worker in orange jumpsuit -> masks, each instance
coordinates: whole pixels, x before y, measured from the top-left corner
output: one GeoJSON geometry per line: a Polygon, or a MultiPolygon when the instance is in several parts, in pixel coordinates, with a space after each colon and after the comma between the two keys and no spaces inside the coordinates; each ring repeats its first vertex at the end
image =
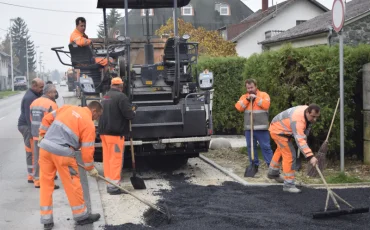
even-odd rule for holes
{"type": "MultiPolygon", "coordinates": [[[[264,160],[269,167],[273,154],[270,143],[270,136],[268,131],[269,123],[269,115],[270,99],[269,95],[265,92],[260,91],[257,87],[257,81],[253,79],[247,79],[245,82],[247,93],[241,96],[239,100],[235,105],[235,108],[240,112],[244,112],[244,127],[248,153],[250,162],[252,165],[251,152],[251,133],[250,118],[252,106],[253,106],[253,134],[254,154],[255,154],[253,163],[257,166],[258,171],[259,161],[257,154],[257,140],[261,148],[264,160]]],[[[283,178],[279,177],[274,177],[275,180],[281,183],[283,182],[283,178]]]]}
{"type": "MultiPolygon", "coordinates": [[[[55,85],[51,84],[45,84],[43,91],[43,96],[33,101],[30,107],[31,132],[33,139],[34,144],[33,145],[34,149],[33,150],[33,157],[34,155],[33,163],[33,167],[34,171],[33,176],[34,184],[35,188],[40,188],[39,175],[39,162],[38,164],[39,156],[39,149],[38,144],[39,134],[39,130],[43,117],[50,112],[57,109],[57,105],[55,100],[57,93],[55,85]]],[[[54,189],[59,189],[59,185],[55,185],[54,189]]]]}
{"type": "MultiPolygon", "coordinates": [[[[102,103],[104,111],[99,121],[99,125],[98,127],[103,149],[103,159],[104,175],[106,178],[119,185],[121,180],[121,172],[122,168],[125,138],[123,137],[127,134],[128,120],[132,120],[134,118],[135,114],[127,96],[123,92],[124,83],[120,77],[116,77],[111,80],[111,87],[104,97],[102,103]]],[[[123,192],[110,184],[107,184],[107,192],[111,195],[115,195],[123,193],[123,192]]]]}
{"type": "Polygon", "coordinates": [[[271,137],[275,141],[277,148],[273,156],[268,173],[268,177],[272,177],[277,176],[280,170],[280,166],[279,162],[282,157],[284,177],[284,182],[283,191],[294,193],[301,193],[300,189],[296,188],[295,183],[295,170],[296,152],[293,146],[292,140],[294,139],[299,149],[314,168],[318,162],[317,158],[313,154],[307,143],[307,139],[308,131],[320,115],[320,106],[313,104],[308,106],[306,105],[296,106],[282,112],[273,118],[269,129],[271,137]]]}
{"type": "Polygon", "coordinates": [[[61,178],[62,183],[70,204],[74,219],[78,225],[83,225],[92,223],[100,219],[100,214],[90,214],[85,204],[76,157],[78,149],[81,149],[82,160],[85,168],[90,176],[97,177],[98,173],[94,166],[94,158],[95,126],[92,120],[98,120],[102,113],[102,107],[100,103],[96,101],[92,101],[85,107],[66,105],[44,116],[39,132],[39,138],[40,156],[39,160],[40,170],[40,203],[41,223],[44,224],[44,229],[50,229],[54,226],[53,217],[53,202],[52,195],[54,188],[54,177],[57,170],[61,178]]]}
{"type": "MultiPolygon", "coordinates": [[[[92,42],[85,33],[86,27],[86,19],[82,17],[78,17],[76,20],[76,27],[74,31],[72,33],[70,37],[70,43],[75,43],[79,46],[86,46],[91,45],[92,42]]],[[[107,67],[108,63],[108,59],[107,61],[106,57],[96,57],[95,60],[96,63],[102,65],[102,66],[107,67]]],[[[112,62],[112,59],[109,60],[112,62]]]]}

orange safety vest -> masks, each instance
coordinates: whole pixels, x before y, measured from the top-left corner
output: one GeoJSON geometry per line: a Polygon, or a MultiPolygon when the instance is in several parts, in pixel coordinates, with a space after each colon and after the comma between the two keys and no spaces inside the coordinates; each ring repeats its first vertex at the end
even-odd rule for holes
{"type": "Polygon", "coordinates": [[[60,108],[46,115],[42,120],[42,124],[45,129],[40,129],[40,135],[44,137],[38,146],[49,152],[60,156],[71,157],[75,157],[76,155],[75,151],[81,148],[82,159],[87,170],[93,169],[93,157],[95,149],[94,145],[95,141],[95,126],[92,120],[92,113],[88,107],[81,107],[69,105],[65,105],[60,108]]]}
{"type": "Polygon", "coordinates": [[[43,96],[39,98],[35,100],[34,100],[30,106],[30,111],[31,129],[31,133],[33,137],[34,140],[38,140],[39,134],[39,128],[40,128],[43,117],[47,114],[58,108],[57,104],[46,96],[43,96]]]}
{"type": "MultiPolygon", "coordinates": [[[[269,95],[265,92],[264,92],[257,90],[256,97],[253,103],[253,129],[256,130],[268,130],[269,124],[269,115],[270,99],[269,95]]],[[[249,130],[251,129],[250,124],[250,117],[252,106],[252,102],[251,104],[249,100],[246,99],[249,97],[249,93],[242,95],[239,100],[235,105],[235,108],[240,112],[244,112],[244,130],[249,130]]]]}
{"type": "Polygon", "coordinates": [[[293,107],[282,112],[275,116],[272,121],[269,129],[270,133],[273,133],[282,136],[291,137],[293,136],[301,152],[307,157],[312,156],[313,154],[307,143],[307,138],[308,132],[310,128],[310,124],[309,124],[305,117],[305,112],[308,107],[306,104],[305,105],[293,107]]]}
{"type": "Polygon", "coordinates": [[[70,38],[70,43],[74,42],[79,46],[86,46],[91,44],[91,41],[86,34],[83,34],[76,29],[75,29],[71,35],[70,38]]]}

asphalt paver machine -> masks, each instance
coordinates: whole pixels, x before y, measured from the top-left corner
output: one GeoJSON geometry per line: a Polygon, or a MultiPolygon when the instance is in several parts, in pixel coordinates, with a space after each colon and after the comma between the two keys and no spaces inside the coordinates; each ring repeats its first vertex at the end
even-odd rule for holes
{"type": "MultiPolygon", "coordinates": [[[[70,43],[69,47],[73,68],[80,68],[80,86],[82,93],[81,104],[86,106],[87,100],[99,100],[109,87],[110,79],[119,75],[125,83],[125,93],[133,104],[138,106],[136,116],[132,122],[132,133],[136,156],[143,156],[150,157],[154,160],[162,161],[166,158],[185,163],[189,157],[198,157],[200,152],[207,152],[213,131],[212,118],[213,73],[207,70],[203,70],[198,74],[195,67],[198,59],[198,43],[189,42],[189,35],[179,37],[177,21],[179,8],[189,4],[191,0],[97,0],[97,7],[103,10],[105,32],[106,36],[104,40],[105,48],[99,48],[73,47],[70,43]],[[149,30],[148,9],[157,9],[159,8],[172,8],[174,21],[174,36],[167,39],[165,43],[163,57],[161,61],[154,63],[154,49],[149,37],[149,30]],[[141,9],[146,10],[146,19],[142,21],[147,30],[148,42],[144,45],[145,55],[145,64],[137,65],[131,65],[130,60],[131,40],[129,31],[129,9],[141,9]],[[107,38],[108,30],[106,20],[106,9],[125,9],[125,31],[123,36],[119,36],[115,39],[107,38]],[[114,71],[109,74],[101,74],[95,69],[90,69],[96,65],[91,61],[95,50],[95,55],[106,55],[106,57],[114,57],[114,71]],[[86,57],[90,60],[82,65],[78,64],[82,57],[86,57]]],[[[95,159],[99,161],[98,151],[102,149],[98,137],[95,144],[96,150],[95,159]]],[[[52,48],[58,53],[61,47],[52,48]]],[[[130,143],[127,141],[127,152],[130,143]]]]}

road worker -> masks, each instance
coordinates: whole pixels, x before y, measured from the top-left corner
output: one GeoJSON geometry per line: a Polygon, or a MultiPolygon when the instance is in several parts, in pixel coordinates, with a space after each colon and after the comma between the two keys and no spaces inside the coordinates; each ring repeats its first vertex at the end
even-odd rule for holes
{"type": "MultiPolygon", "coordinates": [[[[31,132],[33,140],[33,169],[34,171],[33,176],[34,184],[35,188],[40,188],[39,175],[39,162],[38,164],[39,156],[39,149],[38,144],[39,130],[41,123],[43,117],[48,113],[53,111],[57,109],[57,105],[55,102],[55,97],[57,93],[55,85],[51,84],[46,84],[43,90],[43,96],[33,101],[30,106],[31,132]]],[[[55,185],[53,189],[59,189],[59,185],[55,185]]]]}
{"type": "Polygon", "coordinates": [[[80,225],[90,224],[96,221],[100,218],[100,214],[90,214],[85,204],[76,158],[77,150],[81,148],[81,154],[84,165],[90,176],[97,177],[98,173],[93,164],[94,158],[95,126],[92,120],[98,120],[102,113],[102,107],[100,103],[96,101],[92,101],[85,107],[66,105],[44,116],[39,131],[39,138],[40,156],[39,160],[40,170],[40,203],[41,223],[44,224],[44,229],[51,229],[54,225],[53,218],[52,195],[54,188],[54,177],[57,170],[60,176],[72,210],[74,220],[80,225]]]}
{"type": "Polygon", "coordinates": [[[284,182],[283,191],[294,193],[298,193],[302,191],[295,186],[295,170],[296,152],[293,146],[292,140],[294,139],[299,149],[308,160],[313,167],[319,162],[307,144],[307,139],[308,131],[320,115],[320,107],[314,103],[308,106],[306,105],[296,106],[282,112],[273,118],[269,128],[270,134],[277,146],[277,148],[272,158],[268,173],[269,178],[277,177],[280,169],[279,161],[282,156],[282,164],[284,175],[284,182]]]}
{"type": "MultiPolygon", "coordinates": [[[[253,106],[253,138],[254,154],[255,154],[253,163],[257,166],[258,171],[259,161],[257,154],[257,140],[261,148],[264,160],[269,167],[273,154],[270,144],[270,136],[268,131],[269,123],[269,115],[270,99],[269,95],[265,92],[260,91],[257,87],[257,81],[254,79],[247,79],[245,82],[247,93],[241,96],[239,100],[235,105],[235,108],[240,112],[244,112],[244,126],[245,134],[247,145],[247,149],[250,163],[252,164],[251,153],[251,131],[250,118],[252,106],[253,106]]],[[[276,176],[275,180],[281,183],[283,182],[283,178],[277,177],[276,176]]]]}
{"type": "MultiPolygon", "coordinates": [[[[98,127],[103,149],[103,161],[104,175],[106,178],[119,185],[121,180],[121,173],[123,161],[124,145],[125,140],[124,136],[127,134],[126,130],[128,130],[128,120],[132,120],[134,118],[135,114],[127,96],[123,92],[124,83],[120,77],[116,77],[111,80],[111,88],[103,98],[102,104],[103,106],[103,114],[100,119],[98,127]]],[[[107,183],[107,192],[111,195],[115,195],[123,193],[121,190],[107,183]]]]}
{"type": "Polygon", "coordinates": [[[25,148],[26,154],[26,158],[28,177],[28,183],[34,183],[33,178],[33,143],[31,131],[30,110],[30,106],[33,101],[38,98],[42,95],[42,91],[44,87],[44,82],[40,78],[36,78],[31,81],[31,88],[27,90],[21,101],[21,113],[18,120],[18,131],[22,134],[24,141],[25,148]]]}
{"type": "MultiPolygon", "coordinates": [[[[92,42],[85,33],[86,27],[86,19],[82,17],[78,17],[75,22],[76,22],[76,27],[70,37],[70,43],[75,43],[79,46],[86,46],[91,45],[92,42]]],[[[107,57],[96,57],[95,60],[96,63],[101,65],[102,66],[106,67],[108,66],[108,62],[106,58],[107,57]]],[[[110,57],[110,61],[112,62],[112,60],[110,57]]]]}

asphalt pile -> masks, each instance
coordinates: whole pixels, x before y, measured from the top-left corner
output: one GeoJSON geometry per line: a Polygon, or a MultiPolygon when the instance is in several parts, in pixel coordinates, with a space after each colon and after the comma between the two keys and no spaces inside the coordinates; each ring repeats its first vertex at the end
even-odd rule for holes
{"type": "MultiPolygon", "coordinates": [[[[257,187],[248,187],[232,182],[226,182],[221,186],[200,186],[188,183],[182,174],[170,178],[170,182],[173,189],[169,191],[164,190],[157,192],[161,199],[158,203],[165,202],[170,209],[173,217],[169,225],[161,215],[150,210],[143,214],[147,226],[131,224],[113,226],[106,225],[105,230],[114,230],[123,229],[127,230],[156,229],[200,229],[204,230],[247,229],[325,229],[352,229],[361,230],[370,229],[370,213],[357,214],[325,219],[312,219],[312,213],[324,210],[325,202],[327,193],[325,189],[313,189],[303,188],[302,194],[291,194],[283,192],[281,186],[257,187]]],[[[334,190],[337,194],[356,207],[370,207],[370,188],[361,189],[344,189],[334,190]]],[[[335,209],[334,204],[330,201],[330,209],[335,209]]],[[[345,204],[340,203],[342,208],[346,208],[345,204]]]]}

